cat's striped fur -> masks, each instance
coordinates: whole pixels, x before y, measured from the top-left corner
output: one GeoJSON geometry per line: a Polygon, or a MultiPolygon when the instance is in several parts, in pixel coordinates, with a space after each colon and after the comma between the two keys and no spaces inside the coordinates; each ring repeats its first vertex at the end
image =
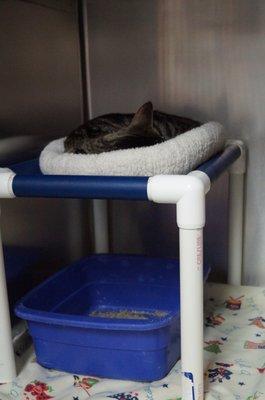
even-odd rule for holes
{"type": "Polygon", "coordinates": [[[186,118],[167,114],[157,111],[153,111],[152,103],[148,102],[141,107],[135,114],[109,114],[97,117],[89,121],[72,132],[65,140],[65,150],[70,153],[97,154],[114,150],[132,148],[153,145],[165,141],[200,125],[199,122],[186,118]]]}

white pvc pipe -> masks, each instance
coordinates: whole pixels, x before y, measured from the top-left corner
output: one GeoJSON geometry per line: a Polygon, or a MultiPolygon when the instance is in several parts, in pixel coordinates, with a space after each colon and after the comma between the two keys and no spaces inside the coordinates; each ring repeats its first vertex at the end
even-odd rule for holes
{"type": "Polygon", "coordinates": [[[241,285],[242,281],[242,258],[243,236],[243,220],[244,198],[244,174],[234,173],[229,173],[229,234],[228,239],[229,243],[228,248],[228,283],[234,285],[241,285]]]}
{"type": "Polygon", "coordinates": [[[93,200],[93,207],[94,229],[94,244],[96,253],[107,253],[109,250],[109,246],[108,223],[108,209],[106,200],[93,200]]]}
{"type": "Polygon", "coordinates": [[[188,230],[186,229],[180,229],[180,279],[181,313],[181,354],[182,376],[182,400],[203,400],[203,306],[203,229],[188,230]]]}
{"type": "Polygon", "coordinates": [[[15,362],[12,339],[11,326],[9,309],[7,289],[5,271],[2,244],[1,235],[0,231],[0,383],[11,382],[16,376],[16,371],[15,362]]]}
{"type": "Polygon", "coordinates": [[[84,248],[83,231],[81,228],[82,227],[83,211],[82,204],[81,200],[76,199],[72,199],[67,201],[66,205],[67,209],[67,225],[68,245],[68,249],[71,260],[77,260],[83,252],[84,248]]]}

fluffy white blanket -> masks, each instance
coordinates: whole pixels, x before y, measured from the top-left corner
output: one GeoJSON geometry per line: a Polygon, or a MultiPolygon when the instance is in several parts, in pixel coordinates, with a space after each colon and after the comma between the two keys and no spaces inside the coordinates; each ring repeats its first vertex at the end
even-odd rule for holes
{"type": "Polygon", "coordinates": [[[224,137],[222,133],[223,127],[218,123],[212,121],[200,126],[165,142],[153,146],[121,150],[114,151],[98,154],[85,155],[83,154],[72,154],[64,152],[64,138],[53,141],[46,146],[42,152],[40,158],[40,165],[41,171],[45,174],[74,175],[109,175],[132,176],[152,176],[158,174],[186,174],[208,159],[223,148],[224,144],[224,137]]]}

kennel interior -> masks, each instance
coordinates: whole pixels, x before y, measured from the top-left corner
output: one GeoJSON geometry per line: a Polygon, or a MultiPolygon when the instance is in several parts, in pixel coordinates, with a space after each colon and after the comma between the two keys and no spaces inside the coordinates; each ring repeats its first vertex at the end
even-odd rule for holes
{"type": "MultiPolygon", "coordinates": [[[[228,137],[242,139],[249,149],[245,210],[244,267],[242,272],[242,208],[241,195],[242,181],[239,170],[230,174],[229,215],[229,246],[226,246],[226,216],[227,182],[224,176],[214,184],[207,201],[207,225],[204,231],[206,251],[221,281],[225,282],[228,269],[228,282],[238,285],[264,285],[264,248],[263,177],[264,130],[265,114],[263,110],[264,88],[264,61],[265,3],[261,0],[248,1],[208,0],[201,2],[190,0],[171,1],[167,0],[123,1],[111,0],[51,2],[47,0],[27,2],[19,0],[14,2],[0,2],[2,49],[1,74],[4,78],[1,86],[3,102],[1,109],[1,144],[0,149],[1,165],[5,166],[27,157],[30,143],[38,144],[38,134],[43,136],[40,148],[54,137],[63,136],[83,122],[85,118],[111,112],[132,112],[143,102],[151,100],[158,110],[194,118],[200,121],[217,120],[225,126],[228,137]],[[13,142],[16,136],[19,141],[14,157],[6,151],[7,142],[13,142]]],[[[1,199],[3,244],[51,248],[54,241],[57,254],[65,257],[60,266],[83,256],[80,250],[82,244],[78,214],[79,200],[43,199],[35,200],[26,198],[18,200],[1,199]]],[[[95,250],[102,252],[107,251],[108,238],[114,252],[142,251],[147,254],[170,256],[177,254],[177,236],[175,230],[174,206],[153,205],[143,202],[110,201],[107,206],[110,212],[109,235],[105,222],[106,208],[103,199],[93,201],[95,217],[95,250]]],[[[86,224],[83,239],[86,251],[91,251],[93,241],[87,216],[91,202],[84,200],[87,207],[82,216],[86,224]]],[[[247,394],[247,387],[242,385],[242,397],[258,398],[265,390],[254,386],[247,394]]],[[[225,378],[222,383],[210,383],[210,389],[221,393],[227,382],[225,378]]],[[[1,358],[11,348],[11,344],[6,346],[5,336],[1,334],[1,358]]],[[[1,381],[5,382],[8,369],[0,363],[1,381]]],[[[7,280],[9,294],[12,289],[10,268],[8,263],[7,280]]],[[[1,285],[1,309],[6,310],[3,292],[1,285]]],[[[253,349],[250,353],[258,357],[262,350],[253,349]]],[[[262,364],[253,363],[253,370],[262,369],[262,364]]],[[[235,291],[233,295],[235,299],[245,293],[235,291]]],[[[13,284],[24,288],[23,279],[13,284]]],[[[231,380],[235,379],[235,369],[240,367],[235,363],[231,380]]],[[[3,398],[6,385],[1,385],[0,392],[3,398]]],[[[261,344],[262,340],[245,338],[261,344]]],[[[240,310],[244,313],[244,299],[240,310]]],[[[247,328],[251,322],[246,319],[247,328]]],[[[208,375],[204,381],[209,384],[208,375]]]]}

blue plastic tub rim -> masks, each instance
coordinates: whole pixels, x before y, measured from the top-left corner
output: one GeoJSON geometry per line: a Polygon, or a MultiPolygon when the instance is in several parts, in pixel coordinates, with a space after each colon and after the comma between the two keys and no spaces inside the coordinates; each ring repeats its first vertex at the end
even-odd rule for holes
{"type": "MultiPolygon", "coordinates": [[[[172,318],[179,317],[179,313],[168,312],[167,315],[153,321],[151,320],[131,320],[129,327],[127,322],[123,320],[106,318],[98,317],[88,317],[80,315],[65,314],[49,311],[34,310],[24,305],[30,298],[35,293],[41,288],[62,275],[68,270],[74,269],[84,262],[84,259],[82,259],[61,270],[33,289],[18,302],[15,307],[15,311],[17,316],[29,322],[35,322],[53,325],[64,326],[68,326],[87,329],[88,328],[104,330],[138,330],[145,331],[163,328],[168,325],[172,318]]],[[[142,255],[122,254],[93,254],[93,253],[84,258],[86,259],[94,257],[118,257],[141,258],[145,257],[150,259],[170,262],[179,264],[178,258],[149,257],[142,255]]],[[[179,309],[179,299],[177,299],[178,303],[178,311],[179,309]]],[[[160,285],[153,285],[155,287],[160,285]]]]}

